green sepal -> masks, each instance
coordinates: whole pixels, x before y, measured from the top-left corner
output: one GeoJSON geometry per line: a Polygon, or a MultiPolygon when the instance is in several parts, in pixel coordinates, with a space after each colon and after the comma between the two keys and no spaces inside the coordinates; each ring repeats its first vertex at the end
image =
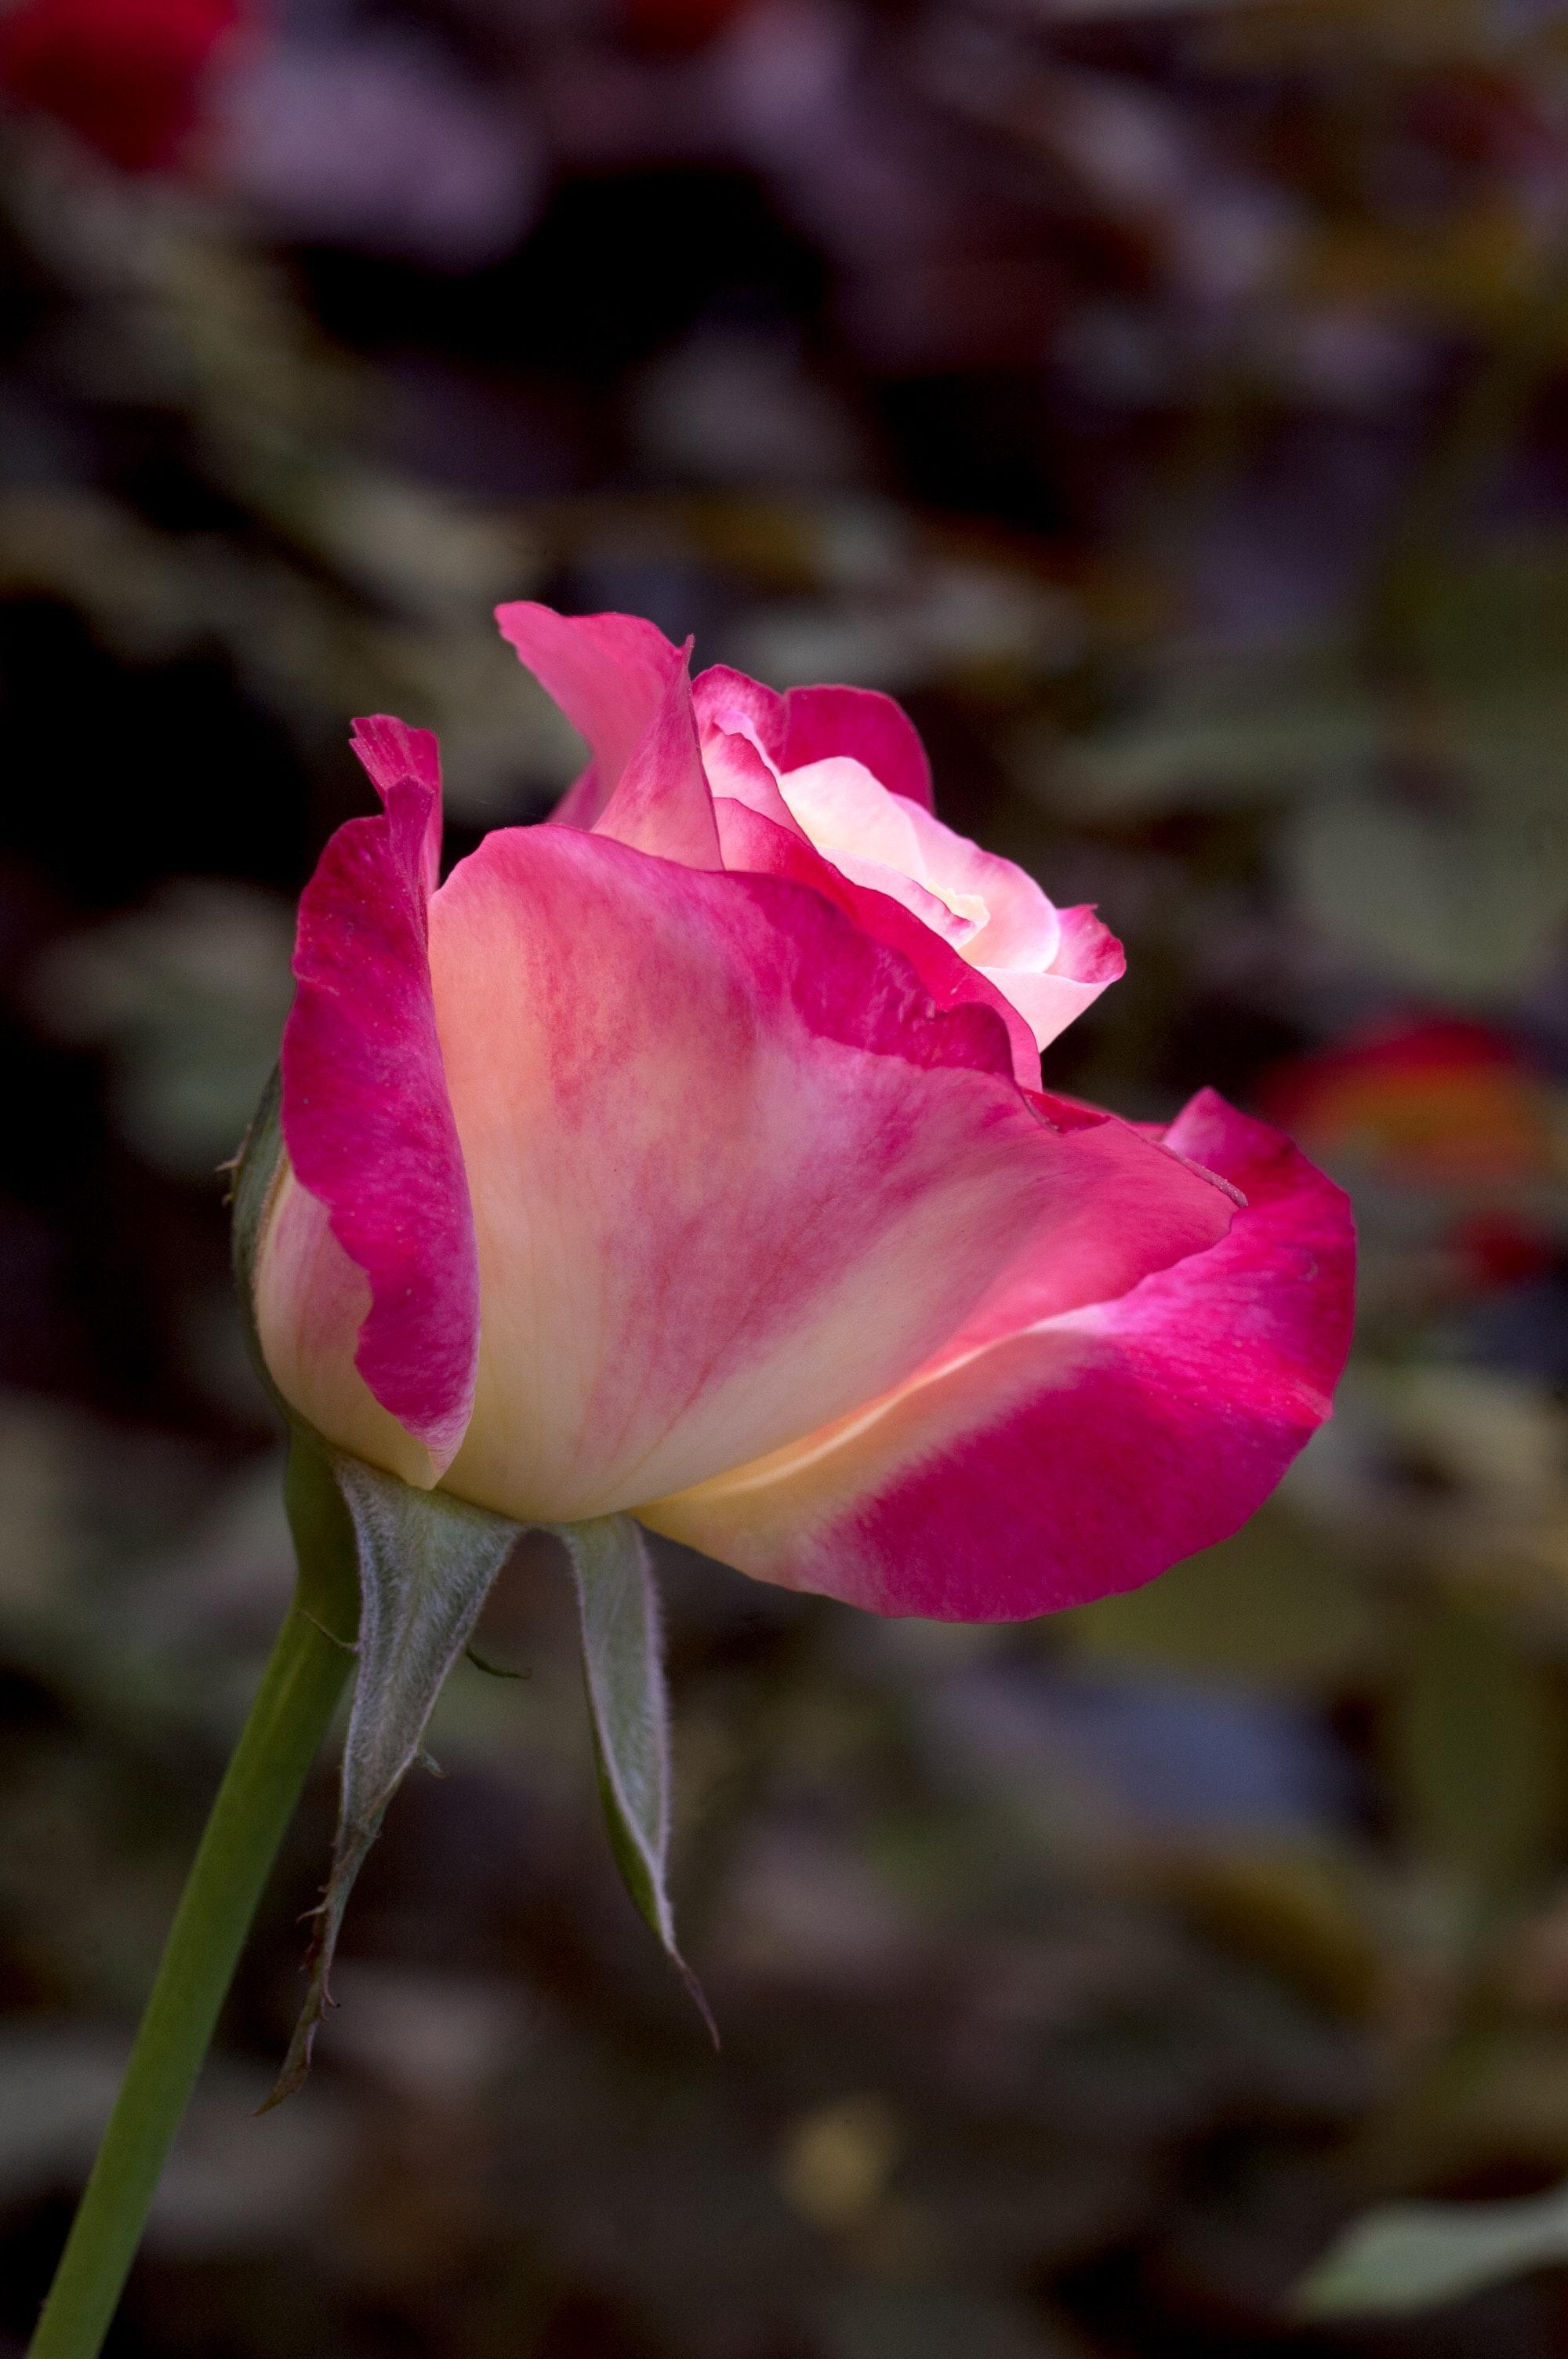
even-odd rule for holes
{"type": "Polygon", "coordinates": [[[331,1864],[308,1960],[308,1989],[270,2105],[293,2093],[308,2071],[315,2033],[330,2002],[329,1979],[348,1897],[396,1788],[420,1755],[424,1733],[442,1686],[468,1642],[491,1589],[523,1527],[443,1493],[421,1491],[343,1453],[332,1452],[330,1464],[337,1490],[353,1527],[361,1589],[357,1673],[343,1756],[340,1812],[331,1864]]]}
{"type": "Polygon", "coordinates": [[[631,1897],[681,1975],[717,2047],[719,2037],[705,1995],[677,1946],[667,1885],[671,1777],[669,1727],[659,1605],[642,1528],[630,1515],[619,1515],[551,1527],[567,1547],[579,1596],[584,1669],[600,1792],[613,1854],[631,1897]]]}
{"type": "MultiPolygon", "coordinates": [[[[332,1861],[308,1961],[308,1991],[269,2106],[293,2092],[308,2074],[315,2033],[330,2004],[329,1977],[348,1897],[398,1785],[415,1761],[440,1687],[470,1637],[484,1599],[524,1527],[440,1493],[421,1491],[332,1447],[277,1394],[261,1351],[254,1310],[255,1261],[283,1161],[280,1072],[275,1069],[233,1166],[233,1265],[247,1342],[260,1378],[290,1428],[289,1513],[301,1568],[300,1604],[344,1645],[354,1604],[337,1588],[319,1591],[312,1568],[358,1558],[358,1667],[343,1759],[341,1799],[332,1861]]],[[[676,1945],[667,1879],[671,1764],[659,1608],[641,1527],[627,1515],[548,1527],[566,1544],[579,1594],[585,1678],[600,1789],[612,1851],[632,1898],[680,1973],[717,2046],[718,2033],[705,1995],[676,1945]]]]}
{"type": "Polygon", "coordinates": [[[275,1066],[232,1165],[232,1258],[244,1334],[251,1360],[267,1393],[293,1430],[303,1423],[277,1392],[262,1353],[255,1313],[255,1269],[265,1217],[281,1174],[284,1152],[281,1126],[281,1068],[275,1066]]]}
{"type": "Polygon", "coordinates": [[[291,1440],[286,1497],[300,1570],[298,1603],[329,1635],[358,1656],[342,1762],[340,1810],[331,1864],[307,1961],[308,1992],[269,2107],[293,2092],[308,2074],[316,2031],[330,2004],[330,1975],[349,1895],[399,1783],[420,1755],[423,1734],[445,1679],[470,1639],[482,1604],[522,1527],[442,1493],[421,1491],[330,1446],[278,1393],[263,1359],[254,1312],[255,1271],[261,1239],[283,1164],[280,1074],[275,1069],[234,1165],[232,1242],[234,1271],[247,1342],[260,1377],[288,1425],[291,1440]],[[358,1565],[357,1597],[346,1595],[341,1567],[358,1565]]]}

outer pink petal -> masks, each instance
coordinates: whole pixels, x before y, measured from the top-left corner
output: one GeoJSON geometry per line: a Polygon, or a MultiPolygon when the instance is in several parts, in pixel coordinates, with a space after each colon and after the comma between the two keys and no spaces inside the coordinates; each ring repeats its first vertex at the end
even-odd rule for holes
{"type": "Polygon", "coordinates": [[[1027,1021],[989,977],[968,964],[943,936],[897,899],[858,884],[819,853],[793,824],[776,824],[749,805],[719,793],[713,802],[726,868],[782,876],[813,886],[850,917],[872,938],[907,958],[938,1008],[974,1003],[991,1008],[1007,1027],[1015,1078],[1023,1088],[1039,1087],[1040,1055],[1027,1021]]]}
{"type": "Polygon", "coordinates": [[[688,866],[716,869],[723,865],[710,789],[698,742],[687,657],[683,654],[611,796],[593,824],[594,832],[688,866]]]}
{"type": "Polygon", "coordinates": [[[372,1305],[371,1283],[333,1236],[327,1206],[299,1184],[285,1158],[268,1210],[256,1269],[256,1310],[264,1355],[282,1397],[334,1444],[421,1487],[431,1487],[440,1470],[431,1450],[389,1413],[371,1392],[355,1364],[361,1328],[372,1305]]]}
{"type": "Polygon", "coordinates": [[[698,676],[693,688],[705,748],[710,730],[725,712],[745,714],[776,768],[788,771],[830,756],[848,756],[860,761],[883,786],[929,810],[934,806],[930,765],[917,730],[896,701],[879,691],[843,686],[801,687],[781,695],[729,667],[715,667],[698,676]]]}
{"type": "Polygon", "coordinates": [[[589,744],[593,760],[552,815],[558,823],[591,828],[612,795],[630,759],[657,712],[683,658],[654,625],[643,618],[612,613],[569,618],[535,602],[521,601],[497,607],[496,622],[523,661],[589,744]]]}
{"type": "Polygon", "coordinates": [[[1031,1237],[923,1375],[1068,1312],[1118,1299],[1152,1273],[1177,1264],[1195,1250],[1185,1201],[1169,1191],[1169,1166],[1173,1162],[1198,1177],[1213,1192],[1208,1244],[1228,1234],[1236,1212],[1249,1209],[1246,1195],[1209,1162],[1183,1153],[1155,1126],[1134,1125],[1076,1100],[1046,1093],[1030,1093],[1031,1102],[1055,1128],[1079,1133],[1076,1142],[1086,1172],[1093,1171],[1093,1184],[1075,1216],[1031,1237]]]}
{"type": "MultiPolygon", "coordinates": [[[[298,991],[283,1035],[282,1130],[292,1175],[325,1210],[331,1238],[368,1282],[368,1302],[354,1362],[370,1393],[427,1451],[432,1480],[453,1457],[471,1409],[479,1337],[478,1266],[468,1189],[437,1036],[427,955],[427,905],[439,849],[439,777],[433,738],[391,721],[362,723],[358,749],[386,806],[383,817],[349,821],[331,839],[302,898],[294,967],[298,991]]],[[[313,1288],[338,1301],[344,1286],[321,1266],[326,1234],[298,1206],[262,1256],[257,1310],[274,1371],[297,1407],[332,1421],[333,1373],[298,1347],[321,1307],[308,1299],[313,1288]]]]}
{"type": "Polygon", "coordinates": [[[1149,1277],[1120,1298],[1009,1334],[794,1450],[639,1511],[649,1524],[771,1582],[828,1593],[881,1613],[968,1620],[1019,1619],[1138,1585],[1188,1554],[1227,1537],[1268,1495],[1291,1460],[1325,1418],[1349,1344],[1355,1245],[1347,1201],[1279,1134],[1203,1093],[1166,1134],[1172,1150],[1215,1167],[1247,1193],[1248,1206],[1223,1241],[1149,1277]]]}
{"type": "MultiPolygon", "coordinates": [[[[1099,1184],[1081,1132],[1045,1122],[1012,1082],[1006,1032],[990,1009],[973,1002],[937,1012],[910,966],[813,891],[778,877],[690,870],[574,830],[549,827],[492,833],[431,904],[432,965],[445,1062],[473,1193],[486,1312],[475,1411],[449,1487],[503,1513],[554,1521],[612,1511],[696,1482],[787,1442],[881,1393],[931,1356],[979,1303],[1032,1234],[1078,1225],[1099,1184]]],[[[1203,1177],[1150,1149],[1187,1252],[1217,1234],[1232,1210],[1203,1177]]]]}

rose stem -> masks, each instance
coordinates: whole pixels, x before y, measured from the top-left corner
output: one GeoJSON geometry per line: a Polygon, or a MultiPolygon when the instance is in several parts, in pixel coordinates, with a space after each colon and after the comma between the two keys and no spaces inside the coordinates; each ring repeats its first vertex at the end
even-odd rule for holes
{"type": "Polygon", "coordinates": [[[29,2359],[95,2359],[117,2306],[168,2150],[195,2083],[271,1868],[351,1666],[351,1648],[329,1632],[356,1627],[358,1584],[351,1528],[325,1462],[307,1440],[295,1439],[286,1490],[299,1568],[298,1586],[213,1806],[174,1920],[117,2100],[30,2346],[29,2359]]]}

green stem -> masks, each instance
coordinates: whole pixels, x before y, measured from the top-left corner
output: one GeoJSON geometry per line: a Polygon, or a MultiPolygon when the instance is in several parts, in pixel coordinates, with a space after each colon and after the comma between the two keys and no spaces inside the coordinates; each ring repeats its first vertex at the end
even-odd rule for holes
{"type": "Polygon", "coordinates": [[[288,1506],[301,1571],[298,1586],[214,1804],[175,1919],[121,2089],[30,2348],[29,2359],[95,2359],[114,2313],[165,2160],[195,2083],[270,1870],[351,1669],[351,1648],[329,1632],[355,1627],[357,1584],[351,1529],[325,1462],[309,1444],[297,1438],[289,1462],[288,1506]]]}

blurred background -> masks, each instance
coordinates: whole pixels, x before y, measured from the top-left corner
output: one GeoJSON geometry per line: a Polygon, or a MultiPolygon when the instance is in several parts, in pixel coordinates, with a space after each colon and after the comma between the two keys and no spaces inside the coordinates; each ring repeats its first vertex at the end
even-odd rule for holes
{"type": "Polygon", "coordinates": [[[0,18],[0,688],[7,762],[0,906],[5,1104],[0,1199],[0,2349],[26,2341],[208,1802],[290,1586],[276,1430],[240,1348],[221,1186],[287,1009],[292,901],[329,830],[367,800],[344,744],[351,713],[390,709],[442,733],[453,848],[547,811],[579,753],[490,624],[498,597],[635,610],[773,684],[844,679],[898,694],[927,735],[943,812],[1123,935],[1130,971],[1047,1057],[1046,1084],[1158,1117],[1205,1082],[1283,1123],[1356,1193],[1366,1254],[1359,1349],[1335,1422],[1248,1530],[1139,1595],[1014,1629],[880,1624],[665,1550],[680,1782],[676,1904],[726,2038],[719,2060],[617,1884],[598,1819],[563,1569],[542,1544],[502,1584],[481,1645],[510,1679],[459,1669],[431,1738],[446,1776],[409,1781],[356,1895],[322,2060],[302,2096],[254,2121],[286,2038],[334,1804],[325,1762],[285,1855],[114,2336],[120,2359],[1141,2359],[1143,2354],[1557,2354],[1568,2350],[1568,2281],[1540,2273],[1411,2322],[1322,2328],[1292,2320],[1285,2296],[1342,2221],[1390,2194],[1525,2195],[1568,2172],[1568,19],[1554,0],[10,0],[0,18]]]}

